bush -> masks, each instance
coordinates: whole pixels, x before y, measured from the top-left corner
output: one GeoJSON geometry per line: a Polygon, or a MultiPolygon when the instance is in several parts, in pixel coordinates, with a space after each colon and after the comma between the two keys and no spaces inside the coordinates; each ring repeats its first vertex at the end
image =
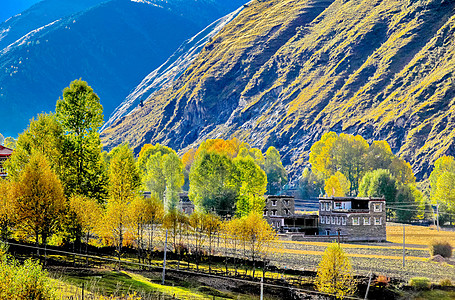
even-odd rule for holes
{"type": "Polygon", "coordinates": [[[425,277],[415,277],[411,279],[409,283],[410,286],[417,290],[426,290],[430,288],[431,287],[431,283],[429,279],[425,277]]]}
{"type": "Polygon", "coordinates": [[[37,261],[27,260],[22,266],[14,258],[7,254],[7,249],[4,245],[0,245],[0,299],[34,299],[41,300],[54,299],[53,291],[50,284],[46,271],[42,269],[41,265],[37,261]]]}
{"type": "Polygon", "coordinates": [[[449,242],[445,241],[432,241],[429,246],[429,249],[431,256],[440,255],[445,258],[450,258],[452,255],[452,247],[449,242]]]}
{"type": "Polygon", "coordinates": [[[447,279],[442,279],[439,284],[441,285],[439,286],[452,286],[452,283],[450,279],[446,278],[447,279]]]}

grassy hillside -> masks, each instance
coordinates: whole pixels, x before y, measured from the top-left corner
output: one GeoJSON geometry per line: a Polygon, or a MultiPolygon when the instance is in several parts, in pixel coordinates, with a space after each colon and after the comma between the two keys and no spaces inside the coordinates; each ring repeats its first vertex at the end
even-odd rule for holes
{"type": "Polygon", "coordinates": [[[369,140],[386,139],[394,151],[411,162],[418,177],[425,177],[433,161],[443,154],[455,154],[453,143],[453,72],[455,5],[453,1],[360,0],[311,1],[291,0],[256,0],[209,42],[193,64],[172,87],[155,93],[142,109],[118,122],[104,132],[103,139],[108,148],[126,140],[138,150],[144,143],[161,142],[179,150],[208,138],[236,136],[262,148],[273,145],[280,149],[289,170],[297,172],[306,160],[309,148],[327,130],[360,134],[369,140]]]}

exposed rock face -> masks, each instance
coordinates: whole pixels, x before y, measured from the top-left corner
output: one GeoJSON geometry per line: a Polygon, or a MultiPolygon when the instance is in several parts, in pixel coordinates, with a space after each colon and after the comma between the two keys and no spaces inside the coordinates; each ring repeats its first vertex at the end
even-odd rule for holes
{"type": "Polygon", "coordinates": [[[232,11],[242,4],[244,0],[232,0],[227,5],[225,0],[149,0],[145,1],[117,0],[45,0],[0,25],[0,108],[0,119],[7,119],[1,129],[3,134],[15,136],[27,127],[29,119],[41,112],[54,111],[56,101],[62,94],[62,90],[73,80],[81,78],[89,83],[100,97],[107,117],[149,72],[164,63],[183,41],[189,38],[220,17],[232,11]]]}
{"type": "Polygon", "coordinates": [[[370,140],[386,139],[394,151],[410,162],[419,179],[429,174],[432,163],[443,154],[454,154],[454,116],[455,18],[453,14],[455,1],[349,0],[315,1],[287,0],[253,1],[237,18],[236,18],[208,43],[193,64],[171,86],[156,92],[144,106],[104,131],[103,139],[108,149],[126,140],[138,151],[144,143],[164,143],[176,149],[184,149],[209,138],[235,136],[263,149],[271,145],[279,149],[289,170],[296,176],[306,160],[310,146],[328,130],[359,134],[370,140]]]}
{"type": "Polygon", "coordinates": [[[148,75],[142,81],[126,99],[117,107],[103,126],[102,130],[109,127],[115,122],[126,115],[139,106],[140,108],[150,98],[153,93],[160,89],[169,87],[173,81],[177,79],[190,65],[196,58],[207,42],[217,34],[222,28],[236,17],[241,11],[243,6],[233,12],[217,20],[205,28],[193,37],[184,42],[170,58],[163,64],[148,75]]]}

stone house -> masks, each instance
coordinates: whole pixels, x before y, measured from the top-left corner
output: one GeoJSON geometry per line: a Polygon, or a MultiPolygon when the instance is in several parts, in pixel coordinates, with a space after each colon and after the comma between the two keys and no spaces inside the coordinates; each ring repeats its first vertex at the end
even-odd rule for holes
{"type": "Polygon", "coordinates": [[[295,202],[293,196],[282,196],[266,195],[265,198],[265,207],[263,211],[263,215],[266,220],[276,229],[278,229],[284,226],[284,218],[294,215],[295,211],[295,202]]]}
{"type": "Polygon", "coordinates": [[[343,240],[352,241],[386,241],[386,203],[384,198],[368,198],[346,197],[319,197],[319,231],[320,235],[338,235],[343,236],[343,240]]]}

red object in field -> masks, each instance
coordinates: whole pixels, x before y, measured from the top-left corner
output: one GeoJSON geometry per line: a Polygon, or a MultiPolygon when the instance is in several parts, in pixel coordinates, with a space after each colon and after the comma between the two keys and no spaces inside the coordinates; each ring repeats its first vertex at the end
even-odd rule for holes
{"type": "Polygon", "coordinates": [[[12,155],[13,151],[12,149],[4,147],[5,146],[0,145],[0,176],[3,177],[7,175],[6,172],[3,167],[3,163],[12,155]]]}

